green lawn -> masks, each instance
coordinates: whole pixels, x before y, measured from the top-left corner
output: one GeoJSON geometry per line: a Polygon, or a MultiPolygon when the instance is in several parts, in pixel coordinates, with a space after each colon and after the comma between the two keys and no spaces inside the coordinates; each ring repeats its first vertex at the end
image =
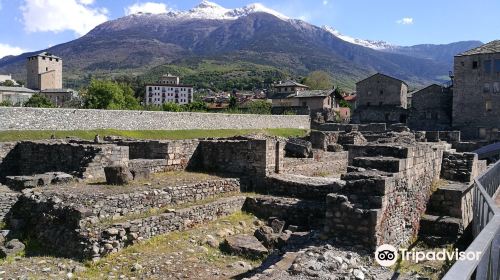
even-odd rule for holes
{"type": "Polygon", "coordinates": [[[299,129],[243,129],[213,130],[177,130],[173,131],[161,130],[143,130],[137,131],[115,130],[110,129],[108,130],[85,130],[63,131],[38,131],[32,130],[20,131],[0,131],[0,142],[27,140],[35,140],[50,139],[53,134],[57,138],[75,137],[92,141],[97,133],[102,137],[111,135],[137,139],[157,139],[155,140],[170,139],[174,140],[183,139],[210,138],[216,138],[238,136],[261,133],[271,136],[292,137],[298,137],[305,136],[309,130],[299,129]]]}

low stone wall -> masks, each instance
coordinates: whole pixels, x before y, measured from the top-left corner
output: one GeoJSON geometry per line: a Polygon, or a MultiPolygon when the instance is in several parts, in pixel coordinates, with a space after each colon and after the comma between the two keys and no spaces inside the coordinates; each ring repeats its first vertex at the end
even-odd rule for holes
{"type": "Polygon", "coordinates": [[[478,175],[477,168],[478,156],[474,153],[466,153],[444,152],[442,165],[441,172],[441,178],[446,180],[469,183],[478,175]]]}
{"type": "MultiPolygon", "coordinates": [[[[148,239],[158,235],[165,234],[170,232],[186,230],[197,224],[214,220],[221,217],[229,215],[242,209],[246,198],[239,196],[238,197],[224,198],[211,203],[176,210],[166,213],[145,218],[109,225],[94,226],[91,221],[84,224],[79,232],[81,243],[68,244],[69,248],[78,248],[75,253],[84,258],[88,258],[97,259],[107,254],[116,252],[140,240],[148,239]]],[[[66,254],[67,250],[58,250],[62,254],[66,254]]]]}
{"type": "Polygon", "coordinates": [[[463,228],[467,228],[472,221],[473,217],[473,185],[468,183],[451,183],[440,187],[432,194],[427,207],[427,214],[439,216],[447,216],[461,219],[462,221],[463,228]]]}
{"type": "Polygon", "coordinates": [[[0,222],[4,221],[6,218],[12,207],[18,200],[18,198],[21,194],[22,193],[12,191],[8,188],[5,186],[0,185],[0,222]]]}
{"type": "Polygon", "coordinates": [[[310,142],[312,143],[312,147],[315,149],[325,150],[326,151],[329,145],[335,144],[339,141],[338,140],[340,132],[338,131],[311,131],[310,136],[310,142]]]}
{"type": "Polygon", "coordinates": [[[276,217],[285,221],[286,221],[287,225],[295,225],[307,229],[313,228],[317,229],[323,226],[325,219],[325,206],[324,202],[316,201],[302,200],[293,198],[289,198],[266,196],[258,196],[260,197],[248,198],[244,206],[244,210],[253,214],[260,218],[265,219],[272,217],[276,217]]]}
{"type": "Polygon", "coordinates": [[[241,174],[258,177],[262,178],[268,174],[276,172],[283,169],[284,143],[272,140],[249,139],[245,140],[220,140],[200,141],[197,153],[199,163],[197,167],[201,170],[235,174],[241,174]]]}
{"type": "Polygon", "coordinates": [[[16,108],[1,107],[0,112],[0,130],[81,130],[104,129],[137,130],[179,130],[202,129],[255,129],[278,128],[289,128],[310,129],[310,116],[292,115],[261,115],[239,114],[184,113],[162,112],[136,111],[102,110],[60,109],[25,108],[16,108]]]}
{"type": "Polygon", "coordinates": [[[0,164],[1,164],[3,160],[17,144],[17,142],[0,142],[0,164]]]}
{"type": "Polygon", "coordinates": [[[103,168],[111,164],[123,164],[128,165],[128,147],[119,147],[115,145],[82,145],[72,144],[61,141],[54,141],[36,142],[27,141],[23,142],[19,142],[4,158],[0,165],[0,180],[6,176],[15,176],[41,174],[48,172],[64,172],[83,179],[101,179],[105,178],[104,172],[103,168]]]}
{"type": "Polygon", "coordinates": [[[331,123],[327,123],[319,126],[319,130],[322,131],[350,131],[355,130],[363,132],[383,132],[387,131],[386,123],[381,123],[359,124],[351,124],[331,123]]]}
{"type": "Polygon", "coordinates": [[[331,152],[315,151],[313,158],[284,158],[284,167],[282,173],[309,176],[330,176],[337,175],[339,176],[347,171],[348,159],[348,152],[331,152]]]}
{"type": "Polygon", "coordinates": [[[450,143],[459,142],[461,141],[461,135],[460,131],[426,131],[425,133],[425,137],[427,141],[432,142],[445,141],[450,143]]]}
{"type": "Polygon", "coordinates": [[[345,184],[345,182],[339,179],[315,177],[316,178],[287,174],[280,175],[274,175],[266,177],[265,182],[266,186],[265,190],[266,194],[270,194],[278,196],[292,197],[313,200],[317,200],[324,202],[327,194],[337,192],[342,189],[345,184]]]}

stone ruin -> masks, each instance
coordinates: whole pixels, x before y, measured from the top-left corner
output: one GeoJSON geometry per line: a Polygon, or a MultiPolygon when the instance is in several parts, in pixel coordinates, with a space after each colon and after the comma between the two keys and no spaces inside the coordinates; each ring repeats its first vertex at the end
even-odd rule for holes
{"type": "Polygon", "coordinates": [[[0,143],[0,206],[0,218],[5,221],[11,233],[20,232],[40,241],[50,254],[79,259],[96,259],[157,235],[178,231],[243,210],[270,221],[251,236],[230,238],[223,245],[234,252],[265,254],[297,237],[304,237],[307,230],[317,230],[335,244],[346,244],[373,249],[380,244],[405,247],[418,237],[436,242],[445,240],[455,242],[466,235],[471,219],[471,181],[486,168],[486,162],[478,160],[475,154],[458,152],[447,142],[430,135],[426,138],[422,133],[412,133],[400,125],[388,130],[378,125],[324,127],[322,131],[313,131],[303,139],[287,139],[264,137],[162,141],[109,138],[94,142],[75,139],[0,143]],[[109,187],[110,170],[129,174],[124,186],[109,187]],[[163,178],[166,171],[204,173],[201,178],[190,174],[188,179],[163,178]]]}

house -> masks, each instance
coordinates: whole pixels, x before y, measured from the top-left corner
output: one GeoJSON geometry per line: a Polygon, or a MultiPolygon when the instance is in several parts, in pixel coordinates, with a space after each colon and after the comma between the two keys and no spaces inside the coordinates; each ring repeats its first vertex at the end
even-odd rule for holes
{"type": "Polygon", "coordinates": [[[33,95],[37,93],[38,92],[24,87],[10,87],[0,86],[0,103],[3,102],[7,102],[13,105],[20,106],[21,106],[29,100],[33,95]]]}
{"type": "Polygon", "coordinates": [[[500,126],[500,40],[496,40],[481,46],[462,53],[455,56],[454,61],[453,99],[452,122],[453,128],[461,130],[462,139],[479,139],[492,140],[498,138],[500,126]]]}
{"type": "Polygon", "coordinates": [[[340,108],[340,101],[343,97],[334,90],[312,90],[300,89],[294,92],[290,92],[289,90],[276,93],[271,98],[272,102],[273,114],[281,114],[285,111],[290,110],[294,110],[299,111],[303,114],[309,114],[307,112],[313,113],[326,110],[334,110],[340,108]]]}
{"type": "Polygon", "coordinates": [[[452,120],[452,105],[453,89],[450,87],[446,87],[435,84],[433,84],[417,91],[412,94],[412,103],[409,109],[408,125],[412,130],[431,131],[444,131],[451,130],[452,120]]]}
{"type": "Polygon", "coordinates": [[[78,92],[74,90],[70,89],[44,89],[39,92],[39,94],[45,97],[51,101],[55,106],[60,107],[64,107],[68,102],[73,100],[77,98],[78,96],[78,92]]]}
{"type": "Polygon", "coordinates": [[[19,85],[12,77],[10,74],[8,75],[0,75],[0,83],[3,83],[7,81],[12,81],[15,86],[19,85]]]}
{"type": "Polygon", "coordinates": [[[352,118],[352,122],[357,123],[376,123],[380,122],[389,123],[407,123],[407,117],[408,87],[407,83],[401,80],[381,73],[377,73],[356,83],[357,106],[352,118]]]}
{"type": "Polygon", "coordinates": [[[180,105],[192,103],[194,99],[194,91],[193,86],[189,85],[184,85],[180,83],[180,77],[174,76],[168,74],[161,77],[156,84],[146,84],[146,89],[144,99],[144,105],[155,105],[160,106],[167,102],[175,103],[180,105]]]}
{"type": "Polygon", "coordinates": [[[284,93],[282,94],[289,93],[294,93],[296,92],[308,90],[309,88],[308,86],[301,84],[291,80],[288,80],[284,82],[278,82],[278,84],[273,85],[274,91],[275,94],[280,93],[284,93]]]}
{"type": "Polygon", "coordinates": [[[349,104],[350,104],[352,110],[355,110],[357,106],[357,96],[354,92],[353,94],[351,94],[344,96],[344,100],[349,104]]]}

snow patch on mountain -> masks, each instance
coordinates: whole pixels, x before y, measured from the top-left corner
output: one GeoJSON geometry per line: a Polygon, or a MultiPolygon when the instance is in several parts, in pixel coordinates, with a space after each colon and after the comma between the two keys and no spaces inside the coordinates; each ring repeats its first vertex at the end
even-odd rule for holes
{"type": "MultiPolygon", "coordinates": [[[[170,11],[164,14],[171,18],[180,19],[199,19],[222,20],[235,20],[241,17],[247,16],[251,14],[261,12],[270,14],[275,16],[283,20],[288,20],[290,18],[274,10],[267,7],[260,3],[253,3],[241,8],[232,9],[228,9],[223,7],[216,3],[204,0],[200,4],[193,8],[187,11],[170,11]]],[[[139,13],[139,15],[144,14],[149,14],[147,13],[139,13]]]]}
{"type": "Polygon", "coordinates": [[[348,36],[341,33],[337,30],[329,26],[324,25],[326,26],[322,26],[322,29],[330,33],[336,37],[347,42],[369,48],[377,50],[385,50],[397,48],[397,46],[396,46],[384,41],[376,41],[359,39],[348,36]]]}

